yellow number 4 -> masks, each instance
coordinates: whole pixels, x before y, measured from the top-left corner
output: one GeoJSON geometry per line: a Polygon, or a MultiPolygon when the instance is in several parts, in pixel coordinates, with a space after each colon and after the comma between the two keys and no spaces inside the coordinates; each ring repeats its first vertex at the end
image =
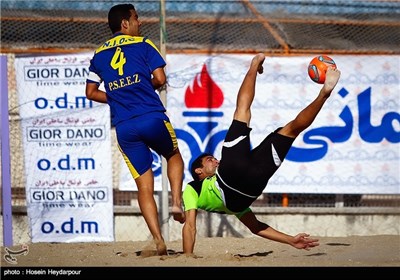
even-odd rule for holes
{"type": "Polygon", "coordinates": [[[124,57],[124,53],[122,52],[120,47],[117,47],[110,64],[113,69],[116,70],[118,69],[118,73],[121,77],[123,74],[123,66],[126,62],[126,58],[124,57]]]}

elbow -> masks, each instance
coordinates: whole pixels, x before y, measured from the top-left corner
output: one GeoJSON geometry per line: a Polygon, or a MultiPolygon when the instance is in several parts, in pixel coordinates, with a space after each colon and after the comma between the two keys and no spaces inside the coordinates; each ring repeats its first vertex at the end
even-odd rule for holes
{"type": "Polygon", "coordinates": [[[87,85],[85,91],[86,98],[90,100],[94,100],[96,95],[97,88],[95,88],[91,85],[87,85]]]}
{"type": "Polygon", "coordinates": [[[154,70],[152,74],[153,74],[152,77],[153,75],[151,82],[152,80],[152,84],[155,90],[165,85],[167,81],[167,78],[163,68],[158,68],[154,70]]]}
{"type": "Polygon", "coordinates": [[[249,227],[250,231],[254,234],[260,236],[262,236],[263,232],[269,228],[269,225],[266,224],[261,222],[257,222],[257,224],[255,226],[251,227],[249,227]]]}
{"type": "Polygon", "coordinates": [[[154,89],[158,89],[165,85],[166,83],[166,79],[164,78],[157,78],[159,79],[154,78],[152,82],[154,89]]]}
{"type": "Polygon", "coordinates": [[[164,74],[163,76],[158,78],[157,80],[159,85],[160,85],[160,87],[165,85],[166,83],[166,77],[164,74]]]}
{"type": "Polygon", "coordinates": [[[86,98],[90,100],[93,100],[93,95],[91,93],[87,92],[86,93],[86,98]]]}
{"type": "Polygon", "coordinates": [[[261,230],[257,228],[251,228],[250,230],[252,234],[259,235],[261,230]]]}

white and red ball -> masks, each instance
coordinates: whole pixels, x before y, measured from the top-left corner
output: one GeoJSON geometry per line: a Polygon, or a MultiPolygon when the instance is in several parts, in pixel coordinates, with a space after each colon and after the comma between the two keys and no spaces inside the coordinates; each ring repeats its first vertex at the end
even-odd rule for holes
{"type": "Polygon", "coordinates": [[[326,73],[328,66],[333,66],[336,70],[336,64],[333,59],[328,56],[324,55],[321,55],[314,57],[310,62],[308,66],[308,74],[312,81],[317,82],[315,83],[323,84],[325,81],[326,73]]]}

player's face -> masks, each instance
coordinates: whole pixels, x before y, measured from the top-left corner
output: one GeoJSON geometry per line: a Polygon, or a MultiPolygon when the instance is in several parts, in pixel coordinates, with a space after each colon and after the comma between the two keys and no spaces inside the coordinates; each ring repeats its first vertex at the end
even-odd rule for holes
{"type": "Polygon", "coordinates": [[[211,156],[207,156],[203,158],[202,162],[203,166],[202,171],[206,177],[208,177],[214,175],[219,164],[219,162],[215,157],[211,156]]]}
{"type": "Polygon", "coordinates": [[[141,35],[140,30],[141,22],[138,18],[138,15],[136,11],[134,10],[130,10],[131,14],[129,21],[128,34],[132,36],[139,36],[141,35]]]}

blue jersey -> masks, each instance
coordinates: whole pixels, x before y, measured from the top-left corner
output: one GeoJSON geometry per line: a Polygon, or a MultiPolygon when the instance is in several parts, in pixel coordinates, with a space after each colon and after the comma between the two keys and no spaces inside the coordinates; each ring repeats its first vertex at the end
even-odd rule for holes
{"type": "Polygon", "coordinates": [[[110,107],[112,122],[115,125],[122,121],[151,112],[166,112],[165,108],[160,99],[160,97],[151,84],[152,72],[156,69],[167,65],[156,46],[149,39],[142,37],[125,35],[121,33],[117,33],[114,37],[109,40],[96,50],[94,55],[90,63],[89,72],[88,83],[93,82],[99,84],[104,82],[104,87],[107,94],[107,101],[110,107]]]}

